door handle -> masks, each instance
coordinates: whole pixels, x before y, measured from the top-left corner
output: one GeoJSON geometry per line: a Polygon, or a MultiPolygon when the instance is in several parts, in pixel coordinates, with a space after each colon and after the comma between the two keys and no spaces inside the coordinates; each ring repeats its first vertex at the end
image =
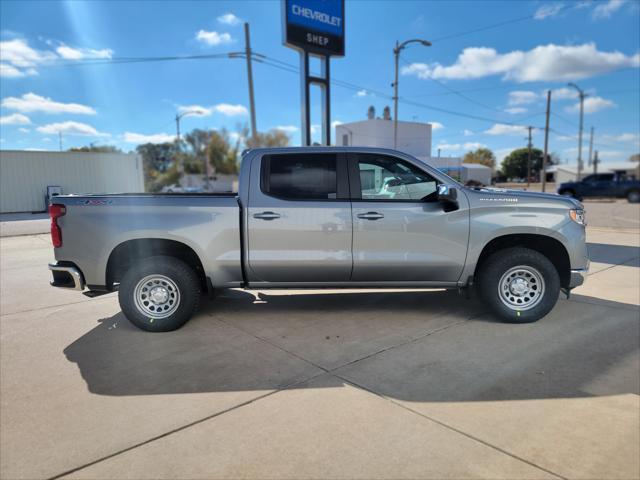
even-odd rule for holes
{"type": "Polygon", "coordinates": [[[266,212],[258,213],[257,213],[252,216],[256,219],[268,220],[273,220],[281,217],[281,215],[277,213],[269,211],[264,211],[266,212]]]}
{"type": "Polygon", "coordinates": [[[385,217],[384,216],[384,215],[380,213],[376,212],[366,212],[368,213],[363,213],[357,214],[357,218],[371,220],[377,220],[385,217]]]}

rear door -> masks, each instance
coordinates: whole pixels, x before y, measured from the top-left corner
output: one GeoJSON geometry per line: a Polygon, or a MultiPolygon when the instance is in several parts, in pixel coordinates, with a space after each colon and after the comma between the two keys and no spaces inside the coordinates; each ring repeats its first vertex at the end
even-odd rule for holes
{"type": "Polygon", "coordinates": [[[457,211],[445,211],[444,205],[437,200],[437,180],[418,166],[393,156],[373,154],[349,154],[350,181],[352,194],[352,211],[354,227],[353,246],[354,263],[352,281],[357,282],[457,282],[463,269],[466,255],[469,230],[469,218],[468,205],[465,195],[460,193],[457,211]]]}
{"type": "Polygon", "coordinates": [[[349,280],[352,267],[351,243],[352,239],[352,226],[347,169],[343,154],[329,153],[288,153],[262,156],[257,169],[252,165],[248,212],[248,254],[251,280],[255,282],[345,282],[349,280]]]}

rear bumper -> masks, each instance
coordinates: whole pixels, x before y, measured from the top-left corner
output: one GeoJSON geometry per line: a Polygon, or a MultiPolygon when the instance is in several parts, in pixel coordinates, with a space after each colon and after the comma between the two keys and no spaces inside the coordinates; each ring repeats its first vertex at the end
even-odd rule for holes
{"type": "Polygon", "coordinates": [[[53,287],[65,288],[80,291],[84,290],[85,286],[84,278],[81,271],[76,267],[72,265],[55,262],[48,265],[49,270],[52,272],[53,279],[50,283],[53,287]]]}
{"type": "Polygon", "coordinates": [[[581,269],[577,269],[571,270],[570,275],[570,280],[568,288],[572,289],[582,285],[585,281],[588,274],[589,264],[585,268],[581,269]]]}

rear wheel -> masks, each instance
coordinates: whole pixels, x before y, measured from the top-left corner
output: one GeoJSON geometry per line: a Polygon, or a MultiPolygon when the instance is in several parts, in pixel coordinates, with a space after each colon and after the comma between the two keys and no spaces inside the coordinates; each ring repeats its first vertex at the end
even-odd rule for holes
{"type": "Polygon", "coordinates": [[[188,321],[197,309],[200,297],[200,286],[198,278],[194,270],[185,263],[173,257],[157,256],[141,260],[128,270],[123,277],[119,287],[119,300],[121,308],[126,317],[136,326],[146,331],[159,332],[164,332],[178,329],[188,321]]]}
{"type": "Polygon", "coordinates": [[[495,252],[483,264],[479,278],[479,286],[483,298],[497,316],[508,322],[515,323],[525,323],[534,322],[545,316],[556,304],[560,289],[560,278],[556,269],[549,259],[537,251],[519,247],[515,247],[495,252]]]}
{"type": "Polygon", "coordinates": [[[632,190],[627,193],[627,199],[629,203],[636,203],[640,202],[640,191],[638,190],[632,190]]]}

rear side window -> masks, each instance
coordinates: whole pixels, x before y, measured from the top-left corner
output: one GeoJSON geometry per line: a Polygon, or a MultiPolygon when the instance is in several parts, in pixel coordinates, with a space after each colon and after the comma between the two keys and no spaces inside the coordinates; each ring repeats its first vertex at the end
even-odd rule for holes
{"type": "Polygon", "coordinates": [[[264,193],[283,199],[296,200],[333,200],[338,198],[337,171],[337,159],[335,154],[285,154],[281,155],[269,155],[262,159],[261,187],[264,193]]]}

